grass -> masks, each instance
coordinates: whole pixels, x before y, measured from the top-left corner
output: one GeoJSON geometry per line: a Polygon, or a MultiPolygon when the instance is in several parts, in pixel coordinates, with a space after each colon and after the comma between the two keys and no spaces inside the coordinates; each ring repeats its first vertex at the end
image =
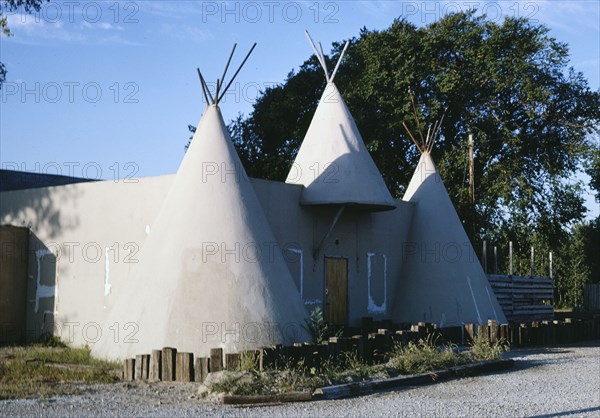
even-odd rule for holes
{"type": "Polygon", "coordinates": [[[239,370],[244,372],[235,374],[225,374],[222,379],[209,385],[209,392],[239,395],[261,395],[283,393],[295,391],[312,391],[320,387],[336,384],[423,373],[446,369],[451,367],[484,360],[491,360],[499,358],[503,352],[508,350],[508,344],[503,340],[491,343],[486,336],[475,337],[468,349],[461,351],[454,345],[437,345],[437,336],[430,336],[428,339],[397,346],[390,352],[386,363],[372,365],[364,363],[354,351],[344,353],[336,360],[324,359],[318,367],[306,367],[303,361],[295,362],[290,359],[282,359],[275,369],[259,372],[256,368],[257,362],[252,358],[248,359],[239,370]]]}
{"type": "Polygon", "coordinates": [[[44,397],[81,392],[81,383],[111,383],[117,380],[117,374],[121,369],[120,364],[96,359],[92,357],[89,348],[69,348],[55,341],[51,341],[50,344],[36,344],[24,346],[13,346],[0,348],[0,399],[36,397],[44,397]]]}
{"type": "Polygon", "coordinates": [[[474,361],[490,360],[499,359],[502,353],[509,350],[509,343],[505,339],[501,339],[493,343],[492,344],[486,336],[475,336],[468,353],[474,361]]]}
{"type": "Polygon", "coordinates": [[[389,364],[398,370],[400,374],[416,374],[445,369],[469,362],[469,358],[462,353],[457,351],[455,346],[450,345],[442,346],[437,346],[435,337],[430,336],[426,341],[422,339],[417,342],[409,342],[406,346],[397,345],[392,352],[390,356],[389,364]]]}

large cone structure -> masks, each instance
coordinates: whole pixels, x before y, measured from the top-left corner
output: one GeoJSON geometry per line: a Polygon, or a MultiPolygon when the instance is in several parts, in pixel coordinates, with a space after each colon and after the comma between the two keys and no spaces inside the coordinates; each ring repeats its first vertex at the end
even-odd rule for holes
{"type": "Polygon", "coordinates": [[[311,123],[287,178],[285,182],[305,185],[301,198],[301,205],[326,205],[349,204],[372,210],[387,210],[395,208],[395,203],[365,145],[354,121],[334,82],[329,82],[326,87],[311,123]]]}
{"type": "Polygon", "coordinates": [[[408,241],[402,248],[404,265],[398,285],[399,290],[395,305],[394,320],[404,322],[415,323],[421,321],[435,323],[441,326],[453,326],[465,323],[474,323],[485,324],[490,319],[506,324],[506,319],[468,238],[429,153],[424,151],[403,199],[416,204],[408,241]]]}
{"type": "Polygon", "coordinates": [[[210,348],[222,347],[227,353],[277,343],[289,344],[311,340],[306,328],[306,311],[256,195],[236,153],[218,107],[212,105],[207,107],[162,208],[138,257],[140,263],[134,266],[130,275],[114,292],[118,297],[114,302],[107,324],[134,323],[137,331],[133,336],[137,343],[114,342],[112,334],[94,346],[94,351],[105,357],[124,358],[166,346],[204,356],[208,355],[210,348]]]}

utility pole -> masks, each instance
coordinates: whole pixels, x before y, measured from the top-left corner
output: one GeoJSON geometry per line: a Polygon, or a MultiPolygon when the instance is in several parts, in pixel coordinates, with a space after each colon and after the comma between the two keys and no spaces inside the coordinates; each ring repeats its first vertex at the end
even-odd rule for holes
{"type": "Polygon", "coordinates": [[[468,153],[469,165],[469,200],[471,207],[471,222],[472,236],[472,240],[475,240],[475,207],[474,184],[474,146],[473,135],[469,133],[468,139],[469,155],[468,153]]]}

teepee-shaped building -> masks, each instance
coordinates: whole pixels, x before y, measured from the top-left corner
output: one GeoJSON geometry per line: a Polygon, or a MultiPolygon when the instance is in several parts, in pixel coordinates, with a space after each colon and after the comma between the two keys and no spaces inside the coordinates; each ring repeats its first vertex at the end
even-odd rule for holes
{"type": "Polygon", "coordinates": [[[306,311],[280,251],[259,201],[235,150],[218,106],[218,101],[225,94],[226,88],[219,92],[223,82],[217,82],[217,94],[212,98],[198,70],[205,96],[212,104],[208,105],[200,121],[190,146],[181,164],[168,194],[138,257],[139,261],[120,289],[113,289],[118,296],[113,304],[108,323],[133,323],[137,325],[136,344],[126,344],[107,338],[93,348],[104,357],[121,358],[165,346],[171,346],[200,355],[208,355],[210,348],[222,347],[228,353],[276,343],[304,342],[310,339],[306,327],[306,311]]]}
{"type": "Polygon", "coordinates": [[[393,319],[403,322],[414,323],[422,321],[435,323],[442,327],[471,323],[485,324],[489,320],[495,320],[501,323],[506,323],[506,319],[468,238],[431,157],[430,153],[436,127],[421,146],[415,141],[421,155],[418,165],[402,200],[415,204],[408,240],[403,246],[403,255],[404,265],[399,279],[393,319]]]}
{"type": "Polygon", "coordinates": [[[396,205],[365,145],[353,118],[334,82],[334,78],[348,44],[345,47],[333,72],[329,75],[321,47],[317,49],[307,33],[310,42],[325,72],[327,84],[313,118],[285,183],[301,184],[305,186],[301,198],[301,205],[349,205],[373,211],[392,210],[396,205]]]}

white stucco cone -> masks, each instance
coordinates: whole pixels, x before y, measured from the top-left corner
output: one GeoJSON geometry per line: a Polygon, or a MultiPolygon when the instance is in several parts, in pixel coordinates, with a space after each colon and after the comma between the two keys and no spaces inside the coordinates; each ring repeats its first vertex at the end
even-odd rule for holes
{"type": "Polygon", "coordinates": [[[122,329],[126,323],[135,324],[128,329],[137,331],[129,338],[138,341],[134,343],[123,341],[123,332],[116,343],[111,332],[93,347],[94,354],[111,358],[126,358],[168,345],[201,356],[207,356],[211,348],[223,347],[226,353],[277,343],[288,344],[310,340],[305,321],[306,311],[256,195],[236,153],[218,107],[212,105],[207,107],[163,205],[138,256],[139,263],[132,266],[131,275],[125,280],[114,284],[113,293],[117,298],[113,301],[107,327],[117,322],[122,329]]]}
{"type": "Polygon", "coordinates": [[[399,280],[393,318],[395,321],[414,323],[421,321],[435,323],[441,326],[456,326],[465,323],[474,323],[485,324],[489,320],[495,320],[502,324],[507,321],[468,238],[429,153],[424,151],[403,199],[416,205],[409,234],[409,240],[402,247],[404,265],[399,280]]]}
{"type": "Polygon", "coordinates": [[[352,204],[373,210],[387,210],[395,208],[395,203],[365,145],[357,127],[343,99],[334,83],[329,81],[285,183],[301,184],[305,186],[301,198],[301,204],[308,205],[352,204]]]}

